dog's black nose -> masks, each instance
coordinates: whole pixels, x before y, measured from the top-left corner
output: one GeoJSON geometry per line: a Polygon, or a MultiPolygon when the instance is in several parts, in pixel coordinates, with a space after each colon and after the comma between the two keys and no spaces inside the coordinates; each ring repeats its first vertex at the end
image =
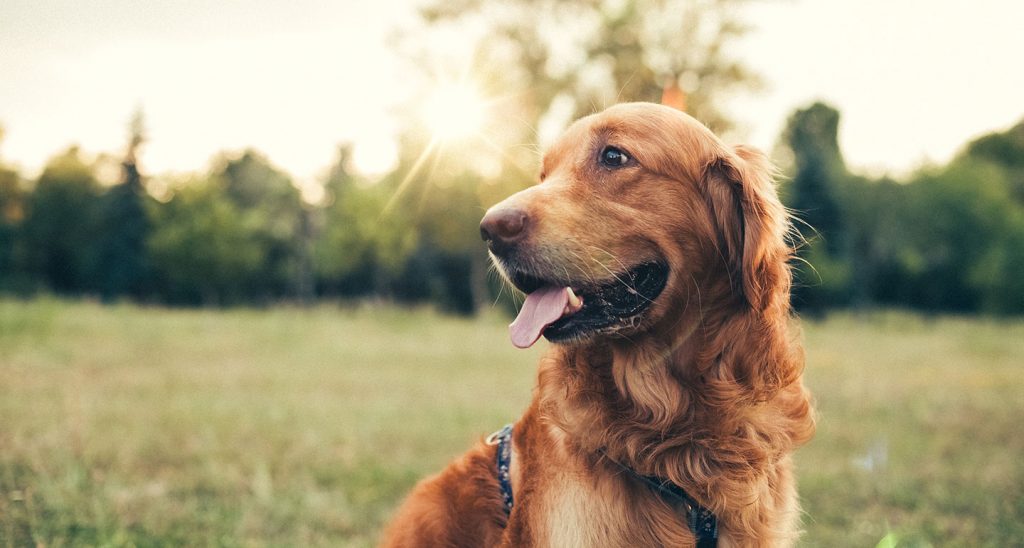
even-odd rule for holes
{"type": "Polygon", "coordinates": [[[505,250],[520,240],[525,236],[528,223],[528,215],[521,210],[512,208],[502,208],[504,209],[491,210],[484,216],[480,224],[481,237],[492,251],[499,252],[505,250]]]}

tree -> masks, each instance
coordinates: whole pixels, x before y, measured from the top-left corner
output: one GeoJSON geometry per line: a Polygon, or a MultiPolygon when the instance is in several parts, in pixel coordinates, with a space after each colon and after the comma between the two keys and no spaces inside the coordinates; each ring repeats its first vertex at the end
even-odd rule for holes
{"type": "Polygon", "coordinates": [[[536,0],[517,0],[498,4],[477,0],[462,0],[431,3],[420,11],[424,21],[435,27],[465,25],[478,29],[476,71],[488,65],[500,67],[501,75],[483,74],[500,78],[509,90],[523,90],[524,119],[534,127],[556,100],[573,105],[568,114],[575,118],[617,101],[659,101],[666,86],[678,87],[685,95],[687,111],[719,133],[731,127],[731,120],[721,109],[720,99],[733,92],[754,86],[759,82],[753,72],[729,52],[726,45],[748,31],[737,15],[743,0],[627,0],[619,2],[536,0]]]}
{"type": "Polygon", "coordinates": [[[420,196],[416,202],[407,204],[405,212],[416,224],[418,235],[416,248],[411,258],[410,271],[422,284],[420,290],[444,309],[462,314],[471,314],[480,307],[491,304],[486,276],[487,252],[479,237],[479,224],[485,207],[474,205],[482,203],[481,194],[488,185],[481,185],[478,177],[467,171],[451,171],[446,173],[446,184],[420,196]]]}
{"type": "Polygon", "coordinates": [[[1024,276],[1020,276],[1024,269],[1024,210],[1016,207],[1008,216],[1001,230],[993,235],[993,239],[986,248],[976,264],[971,267],[968,280],[971,285],[980,295],[980,309],[987,313],[1024,315],[1024,276]]]}
{"type": "Polygon", "coordinates": [[[100,275],[98,279],[100,294],[106,302],[126,294],[136,298],[143,296],[148,270],[146,251],[146,242],[151,228],[145,202],[150,199],[145,190],[137,164],[138,151],[145,140],[142,111],[134,113],[130,128],[129,144],[122,165],[123,174],[121,182],[107,190],[102,199],[98,246],[100,275]]]}
{"type": "Polygon", "coordinates": [[[1017,198],[1024,170],[1024,123],[1004,133],[994,133],[975,140],[949,164],[921,169],[907,181],[873,180],[848,173],[836,140],[840,113],[828,106],[818,103],[792,114],[784,136],[794,155],[793,179],[784,188],[784,200],[807,225],[799,227],[806,243],[799,255],[816,269],[799,268],[795,296],[797,304],[818,313],[828,307],[877,303],[935,311],[1024,313],[1024,285],[1017,274],[1024,265],[1024,204],[1017,198]]]}
{"type": "Polygon", "coordinates": [[[314,252],[319,290],[324,294],[348,297],[382,296],[415,301],[427,296],[404,291],[402,273],[419,238],[418,232],[412,228],[410,215],[386,212],[388,202],[394,195],[394,175],[372,184],[352,172],[349,167],[351,152],[350,147],[342,146],[339,150],[338,157],[325,182],[325,187],[328,197],[322,212],[322,222],[314,248],[314,252]]]}
{"type": "Polygon", "coordinates": [[[24,194],[20,186],[20,179],[16,171],[0,166],[0,288],[8,284],[15,272],[16,243],[17,233],[24,215],[24,194]]]}
{"type": "Polygon", "coordinates": [[[1006,221],[987,243],[987,250],[972,269],[969,282],[981,293],[981,306],[984,311],[1004,314],[1009,313],[1024,314],[1024,278],[1020,274],[1024,269],[1024,120],[1005,132],[996,132],[981,137],[968,144],[962,156],[962,161],[980,162],[992,166],[1001,171],[1006,182],[1007,192],[1013,204],[1005,213],[1006,221]]]}
{"type": "Polygon", "coordinates": [[[1019,204],[1024,205],[1024,120],[1005,132],[995,132],[981,137],[968,144],[963,156],[977,160],[988,162],[998,166],[1005,171],[1012,190],[1013,197],[1019,204]]]}
{"type": "Polygon", "coordinates": [[[262,247],[265,260],[263,276],[258,280],[253,280],[252,296],[263,299],[297,294],[303,285],[302,253],[304,212],[300,193],[287,174],[278,169],[262,154],[249,148],[237,156],[222,155],[212,174],[212,180],[223,186],[224,197],[231,201],[243,219],[245,225],[262,247]]]}
{"type": "MultiPolygon", "coordinates": [[[[906,288],[906,300],[911,304],[923,309],[974,312],[981,309],[987,287],[990,291],[999,286],[1002,275],[1017,276],[1010,272],[1001,272],[1010,265],[997,255],[1002,243],[1013,243],[1005,235],[1014,234],[1018,209],[1010,198],[1010,188],[1003,174],[992,165],[959,158],[945,167],[921,170],[907,185],[909,196],[906,210],[901,213],[906,219],[904,238],[909,242],[903,257],[905,269],[910,275],[906,288]]],[[[991,294],[990,299],[1011,298],[1007,295],[991,294]]]]}
{"type": "MultiPolygon", "coordinates": [[[[21,225],[25,215],[25,193],[19,173],[15,170],[6,166],[0,160],[0,290],[23,288],[27,281],[21,268],[20,260],[24,250],[20,244],[20,235],[21,225]]],[[[3,139],[3,128],[0,126],[0,145],[3,139]]]]}
{"type": "Polygon", "coordinates": [[[76,293],[94,291],[98,288],[97,273],[97,243],[101,191],[91,166],[85,163],[77,147],[72,147],[48,162],[26,201],[23,233],[26,252],[27,269],[52,290],[62,293],[76,293]]]}
{"type": "Polygon", "coordinates": [[[147,241],[147,248],[157,275],[156,282],[166,301],[179,304],[229,305],[250,301],[264,290],[265,264],[268,250],[245,214],[224,192],[222,182],[211,178],[193,179],[177,190],[170,201],[154,209],[154,228],[147,241]]]}
{"type": "Polygon", "coordinates": [[[910,206],[911,197],[906,184],[887,178],[875,180],[854,176],[847,178],[847,187],[842,204],[847,235],[846,240],[850,242],[849,255],[841,259],[845,273],[849,271],[848,292],[854,306],[863,307],[875,304],[904,305],[908,302],[908,282],[911,278],[905,259],[915,253],[914,244],[907,238],[910,231],[908,213],[910,206]]]}
{"type": "Polygon", "coordinates": [[[852,180],[846,169],[838,142],[839,111],[820,102],[795,112],[790,116],[783,137],[791,150],[794,164],[792,177],[784,189],[784,201],[798,218],[797,227],[805,244],[798,254],[806,263],[797,267],[794,295],[798,307],[819,312],[829,305],[846,303],[851,275],[849,268],[851,240],[845,218],[846,214],[841,205],[846,197],[852,200],[862,199],[860,193],[851,191],[853,186],[864,187],[852,180]]]}
{"type": "Polygon", "coordinates": [[[783,136],[792,151],[794,163],[794,171],[786,190],[787,205],[794,210],[803,222],[797,226],[808,240],[821,236],[825,241],[826,248],[830,254],[837,254],[841,248],[840,240],[829,236],[840,236],[843,228],[840,196],[843,180],[849,176],[838,143],[839,111],[820,102],[794,112],[789,119],[783,136]]]}

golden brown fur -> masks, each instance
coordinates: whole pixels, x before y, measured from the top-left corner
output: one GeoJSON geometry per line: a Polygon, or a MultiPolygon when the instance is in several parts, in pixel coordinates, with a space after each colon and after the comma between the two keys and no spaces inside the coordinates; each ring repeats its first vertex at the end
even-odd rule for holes
{"type": "Polygon", "coordinates": [[[644,260],[661,259],[671,270],[664,289],[639,322],[611,334],[552,346],[541,362],[533,402],[515,425],[513,465],[514,510],[506,521],[494,472],[494,448],[481,443],[437,476],[421,483],[398,511],[383,540],[387,546],[692,546],[694,541],[680,510],[608,460],[616,460],[642,474],[668,478],[718,515],[721,546],[786,546],[798,536],[798,506],[790,453],[814,434],[812,410],[801,380],[803,355],[790,330],[788,220],[773,188],[770,165],[762,154],[744,147],[729,148],[693,119],[669,108],[648,104],[624,104],[575,123],[544,157],[541,182],[494,207],[516,207],[530,214],[530,234],[521,245],[529,250],[530,268],[585,280],[606,280],[644,260]],[[601,147],[610,144],[623,149],[636,161],[630,169],[607,170],[593,161],[601,147]]]}

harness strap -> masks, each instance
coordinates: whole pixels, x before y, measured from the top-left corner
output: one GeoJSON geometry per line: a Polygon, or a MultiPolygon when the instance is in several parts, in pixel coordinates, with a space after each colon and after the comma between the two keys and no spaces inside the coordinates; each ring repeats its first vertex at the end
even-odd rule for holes
{"type": "Polygon", "coordinates": [[[643,475],[611,458],[602,449],[601,453],[605,458],[662,495],[682,503],[686,510],[687,525],[696,538],[697,542],[696,548],[715,548],[717,544],[718,532],[717,519],[712,511],[704,507],[682,488],[669,480],[656,477],[643,475]]]}
{"type": "Polygon", "coordinates": [[[691,531],[695,536],[697,541],[696,548],[714,548],[717,544],[718,530],[716,517],[710,510],[702,506],[679,486],[669,481],[651,476],[644,476],[616,462],[620,466],[663,495],[668,495],[684,504],[687,514],[687,523],[691,531]]]}
{"type": "MultiPolygon", "coordinates": [[[[679,486],[666,479],[641,475],[630,468],[610,458],[601,450],[603,456],[662,495],[675,499],[686,507],[687,526],[697,539],[696,548],[713,548],[717,546],[718,531],[717,520],[713,512],[702,506],[679,486]]],[[[500,430],[489,435],[485,440],[486,445],[497,446],[496,455],[497,476],[503,500],[504,509],[507,515],[511,512],[513,505],[513,496],[510,476],[512,424],[508,424],[500,430]]]]}
{"type": "Polygon", "coordinates": [[[511,438],[513,430],[512,424],[507,424],[500,430],[487,437],[485,441],[488,445],[497,445],[496,456],[496,460],[497,476],[503,500],[503,505],[507,516],[511,512],[513,505],[513,494],[510,476],[511,454],[511,438]]]}

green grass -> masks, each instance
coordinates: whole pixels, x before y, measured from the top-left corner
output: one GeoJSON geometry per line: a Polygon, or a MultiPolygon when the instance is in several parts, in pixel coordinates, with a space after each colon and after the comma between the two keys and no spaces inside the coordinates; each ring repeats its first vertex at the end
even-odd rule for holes
{"type": "MultiPolygon", "coordinates": [[[[436,470],[476,439],[516,417],[529,400],[539,349],[517,352],[507,341],[503,318],[455,319],[424,310],[322,308],[218,311],[172,310],[49,300],[26,302],[0,300],[0,546],[305,545],[371,546],[389,514],[415,480],[436,470]]],[[[817,397],[820,419],[818,437],[798,454],[808,546],[874,546],[885,538],[888,546],[1021,546],[1024,528],[1024,323],[948,318],[929,320],[908,314],[888,313],[864,317],[842,316],[804,325],[808,359],[807,381],[817,397]]]]}

